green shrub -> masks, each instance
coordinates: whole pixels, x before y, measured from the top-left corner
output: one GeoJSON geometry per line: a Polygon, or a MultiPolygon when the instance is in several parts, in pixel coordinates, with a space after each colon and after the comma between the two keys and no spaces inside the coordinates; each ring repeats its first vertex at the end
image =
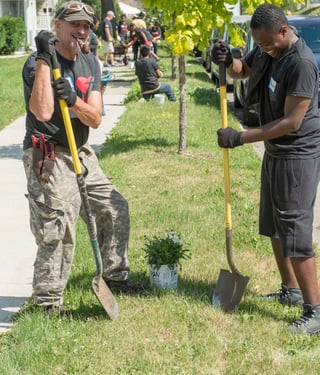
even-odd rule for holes
{"type": "Polygon", "coordinates": [[[140,99],[142,98],[140,85],[139,84],[138,82],[134,82],[131,86],[130,92],[128,94],[124,101],[125,104],[127,104],[131,102],[136,102],[140,99]]]}
{"type": "Polygon", "coordinates": [[[4,26],[0,23],[0,49],[2,49],[6,44],[6,34],[4,26]]]}
{"type": "Polygon", "coordinates": [[[8,55],[14,53],[20,46],[24,45],[25,37],[25,24],[23,19],[19,17],[6,16],[0,18],[0,34],[2,34],[0,41],[0,55],[8,55]],[[5,38],[5,42],[2,46],[1,40],[5,38]]]}

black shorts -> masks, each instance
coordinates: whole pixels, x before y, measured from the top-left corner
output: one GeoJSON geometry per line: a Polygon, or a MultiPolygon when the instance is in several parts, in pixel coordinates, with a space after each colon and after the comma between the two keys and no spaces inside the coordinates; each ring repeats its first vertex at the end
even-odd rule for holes
{"type": "Polygon", "coordinates": [[[274,158],[265,153],[262,164],[261,175],[260,209],[259,226],[259,234],[271,237],[276,237],[280,238],[284,256],[287,257],[311,257],[315,255],[312,244],[313,222],[313,211],[320,175],[320,158],[295,160],[291,159],[274,158]]]}

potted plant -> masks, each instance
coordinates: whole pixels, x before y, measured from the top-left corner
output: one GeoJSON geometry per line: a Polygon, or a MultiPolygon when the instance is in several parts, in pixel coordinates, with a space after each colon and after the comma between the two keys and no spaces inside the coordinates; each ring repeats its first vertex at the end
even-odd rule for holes
{"type": "Polygon", "coordinates": [[[172,230],[164,237],[153,236],[150,240],[146,236],[145,239],[146,240],[144,250],[146,254],[146,258],[149,265],[150,277],[150,283],[163,289],[173,289],[177,287],[178,273],[178,269],[181,268],[181,261],[184,259],[188,259],[191,257],[191,253],[189,249],[185,248],[184,243],[181,238],[181,235],[172,230]]]}

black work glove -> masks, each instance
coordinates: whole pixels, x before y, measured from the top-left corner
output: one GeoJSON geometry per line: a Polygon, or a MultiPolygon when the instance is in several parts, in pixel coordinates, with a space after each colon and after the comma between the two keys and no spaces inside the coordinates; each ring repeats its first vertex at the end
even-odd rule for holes
{"type": "Polygon", "coordinates": [[[55,91],[57,98],[65,100],[68,106],[69,107],[73,107],[75,104],[77,99],[77,95],[75,91],[74,92],[72,88],[69,81],[66,79],[62,77],[59,78],[53,82],[53,87],[55,91]]]}
{"type": "Polygon", "coordinates": [[[241,136],[242,132],[239,132],[234,129],[230,127],[228,127],[223,129],[222,128],[217,131],[218,139],[218,143],[220,147],[225,148],[233,148],[244,144],[242,143],[241,136]]]}
{"type": "Polygon", "coordinates": [[[212,49],[211,56],[213,62],[218,65],[222,63],[223,63],[226,68],[227,68],[232,64],[233,60],[230,47],[227,43],[222,41],[217,41],[214,45],[212,49]]]}
{"type": "Polygon", "coordinates": [[[52,52],[54,47],[52,43],[56,38],[52,32],[44,30],[41,30],[35,38],[36,47],[37,49],[37,53],[36,60],[39,59],[43,60],[50,66],[51,66],[51,62],[52,52]]]}

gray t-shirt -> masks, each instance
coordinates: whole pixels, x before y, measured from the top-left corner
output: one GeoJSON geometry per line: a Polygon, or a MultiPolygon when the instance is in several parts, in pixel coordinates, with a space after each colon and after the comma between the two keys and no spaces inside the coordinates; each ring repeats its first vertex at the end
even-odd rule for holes
{"type": "MultiPolygon", "coordinates": [[[[320,156],[320,118],[318,112],[318,68],[313,53],[305,43],[303,39],[299,38],[290,51],[279,59],[269,59],[267,69],[266,66],[258,88],[260,108],[260,119],[262,125],[284,116],[284,110],[285,100],[287,96],[296,96],[310,98],[311,102],[299,130],[269,141],[265,141],[266,152],[275,157],[300,159],[312,157],[320,156]]],[[[251,77],[257,73],[255,69],[259,64],[256,59],[259,58],[259,48],[255,47],[245,58],[247,63],[252,69],[251,77]]]]}
{"type": "MultiPolygon", "coordinates": [[[[29,101],[32,90],[35,77],[36,59],[36,51],[27,60],[24,65],[22,74],[24,85],[24,93],[27,113],[26,122],[26,132],[23,144],[23,149],[32,148],[31,135],[43,133],[49,138],[55,141],[61,146],[68,147],[68,142],[65,130],[64,123],[60,109],[59,103],[57,98],[55,98],[55,110],[52,118],[48,121],[44,122],[37,120],[33,114],[29,109],[29,101]]],[[[101,72],[98,61],[92,53],[86,54],[79,53],[75,61],[64,59],[57,51],[57,58],[60,65],[61,76],[68,79],[73,89],[77,92],[77,96],[86,102],[89,96],[92,91],[100,91],[101,72]]],[[[78,148],[87,142],[89,134],[89,126],[83,124],[73,111],[69,110],[72,125],[76,143],[78,148]]]]}
{"type": "Polygon", "coordinates": [[[136,68],[135,72],[138,77],[140,84],[142,93],[149,91],[156,90],[159,86],[158,78],[156,72],[156,70],[160,68],[159,67],[156,61],[152,58],[147,57],[145,58],[141,58],[136,64],[136,68]]]}

